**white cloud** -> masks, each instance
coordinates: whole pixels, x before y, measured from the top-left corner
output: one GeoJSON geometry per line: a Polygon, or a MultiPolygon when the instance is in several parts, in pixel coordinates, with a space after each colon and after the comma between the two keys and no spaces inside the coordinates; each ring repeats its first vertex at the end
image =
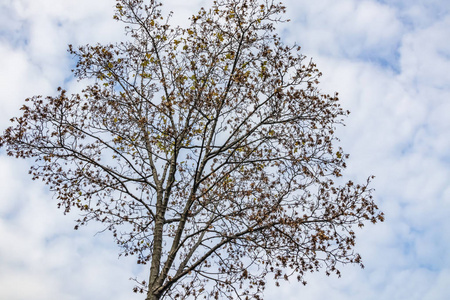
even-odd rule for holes
{"type": "Polygon", "coordinates": [[[450,75],[448,71],[450,68],[450,44],[447,42],[450,38],[450,32],[448,29],[450,26],[450,15],[433,24],[429,27],[413,31],[405,35],[400,52],[401,52],[401,62],[402,74],[404,80],[408,80],[417,84],[417,88],[426,87],[431,87],[441,89],[448,88],[450,80],[450,75]]]}
{"type": "MultiPolygon", "coordinates": [[[[450,162],[449,157],[450,67],[450,5],[445,1],[359,1],[353,0],[325,1],[287,0],[288,14],[293,21],[282,26],[284,39],[299,42],[305,54],[314,58],[324,75],[321,87],[328,92],[340,91],[343,107],[352,111],[346,126],[338,130],[344,149],[351,154],[347,175],[363,181],[370,173],[378,176],[372,184],[376,189],[375,196],[387,218],[385,223],[359,230],[358,250],[362,255],[367,269],[361,270],[353,266],[343,267],[343,278],[327,277],[322,274],[313,274],[307,277],[309,284],[305,287],[294,282],[267,290],[267,299],[298,299],[300,294],[305,299],[414,299],[445,300],[449,295],[450,259],[447,253],[450,246],[450,162]]],[[[0,270],[0,299],[133,299],[129,277],[138,273],[145,279],[146,271],[136,267],[131,259],[117,259],[117,249],[108,234],[92,237],[98,228],[89,227],[72,232],[74,215],[63,216],[40,182],[31,182],[27,176],[27,162],[8,159],[0,152],[0,270]]],[[[0,3],[0,128],[4,129],[25,98],[37,94],[53,94],[56,87],[65,83],[75,90],[81,83],[67,82],[73,62],[66,52],[67,43],[79,44],[118,41],[122,36],[121,26],[111,20],[112,2],[107,0],[91,1],[85,0],[73,1],[19,0],[0,3]]],[[[169,0],[166,9],[175,11],[174,24],[194,13],[200,5],[207,5],[206,1],[188,2],[169,0]]]]}
{"type": "MultiPolygon", "coordinates": [[[[433,20],[426,14],[423,21],[412,26],[408,23],[400,24],[406,18],[397,7],[388,2],[379,7],[391,12],[389,16],[396,19],[380,23],[385,25],[383,29],[371,31],[363,26],[353,29],[346,28],[346,23],[358,24],[356,2],[344,1],[346,5],[337,9],[346,12],[347,22],[341,22],[342,18],[334,17],[336,7],[342,4],[338,2],[328,10],[325,4],[320,10],[313,4],[299,3],[299,10],[314,11],[309,17],[298,21],[306,27],[292,32],[291,40],[301,40],[305,37],[303,44],[312,41],[312,47],[304,47],[306,55],[315,57],[320,69],[324,72],[323,87],[328,91],[339,91],[344,107],[353,111],[346,122],[348,126],[339,130],[345,150],[351,153],[350,166],[347,174],[362,178],[369,172],[377,175],[374,185],[381,208],[385,211],[387,220],[384,224],[366,228],[360,232],[359,250],[365,259],[366,270],[349,272],[357,274],[350,283],[345,278],[340,280],[345,287],[348,282],[349,290],[340,289],[324,279],[320,281],[320,287],[304,287],[304,295],[314,299],[420,299],[445,299],[448,291],[435,283],[437,278],[448,278],[449,263],[446,254],[450,241],[446,233],[450,232],[448,217],[450,211],[448,190],[450,185],[448,150],[449,143],[448,132],[450,122],[448,116],[450,83],[448,76],[450,57],[448,53],[448,16],[440,15],[433,20]],[[371,47],[360,47],[364,41],[359,33],[363,31],[374,40],[383,36],[376,33],[385,30],[388,43],[380,43],[382,54],[398,44],[398,62],[395,71],[370,59],[371,47]],[[348,52],[344,60],[342,54],[346,46],[335,43],[331,51],[325,47],[327,38],[331,41],[344,41],[349,48],[354,46],[364,52],[369,51],[369,56],[348,52]],[[327,36],[320,36],[314,30],[325,27],[327,36]],[[312,23],[313,33],[304,33],[312,23]]],[[[422,12],[427,14],[437,8],[433,7],[422,12]]],[[[423,4],[411,3],[411,6],[422,7],[423,4]]],[[[373,15],[374,20],[383,9],[373,15]]],[[[291,299],[296,299],[293,292],[291,299]]]]}
{"type": "Polygon", "coordinates": [[[441,18],[446,16],[450,11],[450,6],[447,1],[435,0],[381,0],[377,2],[379,2],[388,5],[397,10],[398,15],[400,20],[407,26],[411,29],[428,27],[429,26],[441,18]]]}
{"type": "Polygon", "coordinates": [[[0,234],[2,241],[0,248],[0,298],[14,300],[28,299],[47,300],[71,299],[75,300],[92,299],[108,299],[114,295],[114,299],[133,299],[132,288],[134,283],[127,280],[140,270],[134,267],[132,259],[118,259],[117,248],[108,234],[94,235],[101,228],[95,226],[73,231],[75,214],[64,215],[56,207],[51,195],[45,190],[40,182],[34,182],[25,177],[27,163],[0,156],[1,175],[0,180],[0,234]]]}
{"type": "Polygon", "coordinates": [[[392,63],[395,59],[398,39],[404,28],[396,16],[396,11],[389,6],[372,1],[342,0],[344,1],[320,1],[316,2],[306,1],[288,1],[288,15],[293,23],[287,25],[289,31],[295,32],[296,39],[306,52],[310,51],[328,56],[345,58],[350,57],[365,59],[370,59],[386,63],[392,63]]]}

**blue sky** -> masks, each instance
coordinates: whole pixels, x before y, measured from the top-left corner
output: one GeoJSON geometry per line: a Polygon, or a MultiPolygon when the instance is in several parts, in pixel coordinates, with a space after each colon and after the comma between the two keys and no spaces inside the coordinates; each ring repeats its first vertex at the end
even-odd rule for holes
{"type": "MultiPolygon", "coordinates": [[[[386,215],[386,222],[360,230],[357,248],[363,258],[366,268],[362,270],[354,266],[343,267],[342,278],[311,273],[305,287],[294,282],[284,283],[281,288],[268,285],[266,299],[334,299],[445,300],[450,293],[450,139],[450,2],[441,0],[388,0],[384,1],[334,0],[285,0],[291,22],[279,26],[285,42],[296,42],[302,46],[303,53],[314,60],[324,75],[321,82],[322,91],[330,93],[338,91],[344,107],[352,112],[344,127],[338,129],[342,147],[351,155],[345,176],[361,181],[374,173],[375,198],[386,215]]],[[[0,299],[71,299],[143,299],[131,293],[133,282],[127,279],[134,276],[146,277],[145,271],[136,267],[132,259],[117,258],[117,249],[108,233],[94,236],[99,227],[91,226],[73,232],[75,214],[64,216],[42,183],[31,181],[27,174],[29,162],[8,158],[0,151],[0,299]]],[[[74,63],[66,51],[67,45],[118,41],[123,37],[121,26],[112,20],[114,0],[0,0],[0,130],[4,130],[26,97],[39,94],[53,95],[57,86],[62,85],[75,92],[84,84],[72,80],[70,70],[74,63]]],[[[208,1],[165,0],[165,7],[175,11],[175,21],[186,25],[186,17],[208,1]]]]}

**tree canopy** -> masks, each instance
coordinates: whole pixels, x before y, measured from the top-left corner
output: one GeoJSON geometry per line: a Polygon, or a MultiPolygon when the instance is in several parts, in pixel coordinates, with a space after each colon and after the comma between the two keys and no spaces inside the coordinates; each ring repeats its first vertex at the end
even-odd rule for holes
{"type": "Polygon", "coordinates": [[[79,60],[73,74],[79,79],[94,78],[96,83],[88,85],[79,93],[70,95],[61,87],[56,97],[31,96],[22,107],[23,115],[12,119],[13,124],[0,138],[0,144],[10,155],[22,158],[35,158],[30,170],[33,179],[42,179],[55,194],[59,205],[66,213],[74,209],[80,213],[76,228],[93,220],[101,222],[113,235],[123,255],[135,255],[138,264],[149,264],[149,278],[139,282],[134,291],[145,293],[147,299],[183,299],[187,297],[261,299],[268,274],[278,280],[294,277],[304,283],[307,272],[321,270],[339,275],[338,265],[349,263],[362,264],[360,256],[353,251],[356,236],[353,227],[384,220],[372,198],[369,181],[359,184],[349,181],[341,186],[335,183],[345,167],[348,156],[336,144],[335,130],[347,114],[339,105],[338,96],[321,93],[318,86],[321,74],[314,63],[301,54],[298,45],[285,45],[275,31],[275,24],[282,21],[283,6],[268,0],[219,0],[191,17],[191,24],[186,28],[172,26],[170,16],[164,16],[158,1],[118,0],[114,18],[126,24],[127,40],[121,43],[104,45],[69,46],[69,52],[79,60]]]}

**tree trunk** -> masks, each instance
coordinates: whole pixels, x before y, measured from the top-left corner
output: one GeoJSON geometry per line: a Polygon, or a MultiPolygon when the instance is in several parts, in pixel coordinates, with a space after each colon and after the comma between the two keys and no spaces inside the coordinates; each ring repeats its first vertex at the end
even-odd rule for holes
{"type": "Polygon", "coordinates": [[[159,300],[160,298],[160,296],[158,295],[153,295],[150,290],[147,295],[147,298],[144,300],[159,300]]]}
{"type": "Polygon", "coordinates": [[[160,299],[160,295],[154,295],[153,293],[158,287],[158,278],[160,274],[160,265],[162,253],[163,228],[164,224],[164,210],[162,206],[163,198],[162,194],[160,191],[157,196],[156,218],[155,222],[153,251],[152,255],[150,271],[148,291],[146,300],[155,300],[160,299]]]}
{"type": "Polygon", "coordinates": [[[153,282],[151,282],[149,283],[147,295],[145,300],[158,300],[162,298],[161,296],[161,292],[159,292],[155,294],[155,291],[158,290],[159,287],[157,281],[153,282]]]}

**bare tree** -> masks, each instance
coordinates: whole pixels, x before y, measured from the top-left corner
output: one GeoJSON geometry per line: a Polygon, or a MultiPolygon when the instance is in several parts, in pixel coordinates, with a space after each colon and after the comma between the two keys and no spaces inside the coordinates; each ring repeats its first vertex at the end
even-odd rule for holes
{"type": "Polygon", "coordinates": [[[149,264],[149,278],[134,289],[146,294],[146,299],[184,299],[188,297],[261,299],[267,275],[272,274],[276,280],[294,277],[305,284],[304,274],[324,268],[326,274],[339,273],[337,265],[348,263],[362,264],[359,255],[353,251],[356,236],[351,227],[384,220],[374,203],[367,182],[361,185],[350,182],[338,187],[333,181],[340,176],[348,155],[336,146],[335,128],[348,113],[340,108],[337,95],[322,94],[317,86],[321,74],[313,63],[300,54],[298,45],[285,46],[273,30],[285,8],[268,0],[220,0],[192,17],[189,28],[171,27],[156,1],[118,0],[115,18],[127,24],[128,41],[119,44],[87,46],[68,50],[79,59],[74,74],[78,79],[95,78],[97,83],[88,86],[79,94],[69,95],[60,87],[58,97],[31,97],[22,108],[23,116],[11,119],[15,124],[0,137],[0,144],[12,156],[36,159],[30,171],[34,179],[41,178],[55,194],[65,213],[75,208],[82,212],[75,228],[92,220],[100,221],[111,231],[124,255],[136,255],[138,264],[149,264]]]}

